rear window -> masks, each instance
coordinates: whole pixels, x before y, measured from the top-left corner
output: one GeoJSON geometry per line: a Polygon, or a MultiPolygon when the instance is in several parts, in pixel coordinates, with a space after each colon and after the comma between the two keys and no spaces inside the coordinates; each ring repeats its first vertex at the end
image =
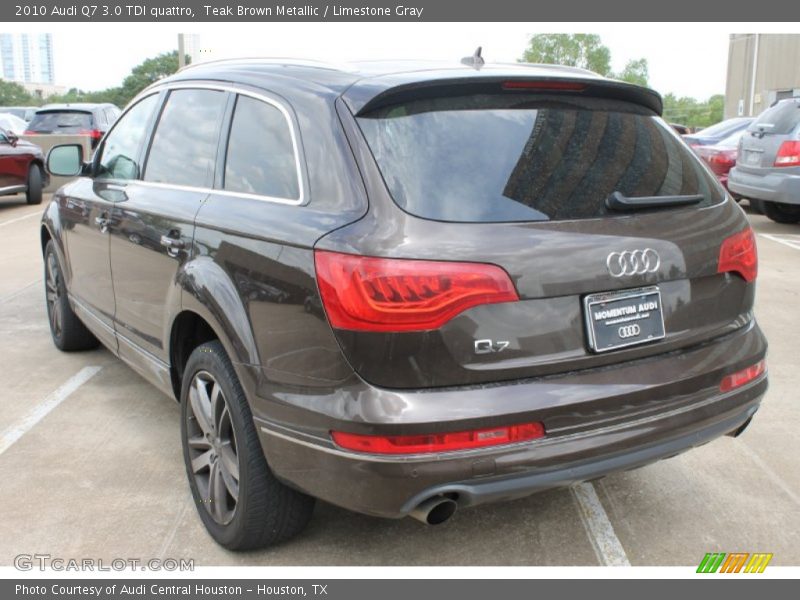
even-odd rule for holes
{"type": "Polygon", "coordinates": [[[800,122],[800,101],[796,100],[786,100],[779,103],[763,112],[749,128],[748,131],[763,131],[768,134],[772,134],[785,135],[791,133],[800,122]]]}
{"type": "Polygon", "coordinates": [[[92,129],[92,115],[86,112],[72,111],[54,111],[50,112],[40,112],[36,114],[29,125],[28,129],[38,132],[45,133],[73,133],[80,130],[85,130],[92,129]]]}
{"type": "Polygon", "coordinates": [[[390,107],[357,118],[394,201],[403,209],[422,218],[456,222],[492,222],[566,220],[602,217],[609,214],[604,201],[615,190],[630,197],[702,194],[706,206],[724,198],[714,179],[663,121],[644,109],[627,103],[589,98],[570,99],[515,94],[511,95],[455,97],[415,101],[390,107]]]}
{"type": "Polygon", "coordinates": [[[733,118],[721,122],[703,129],[694,135],[704,137],[723,137],[742,129],[743,129],[750,123],[752,119],[746,118],[733,118]]]}

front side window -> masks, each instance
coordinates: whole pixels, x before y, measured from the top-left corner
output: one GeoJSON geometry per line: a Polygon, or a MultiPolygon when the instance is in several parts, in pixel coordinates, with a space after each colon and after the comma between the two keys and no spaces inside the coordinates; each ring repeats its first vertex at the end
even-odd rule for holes
{"type": "Polygon", "coordinates": [[[139,178],[141,173],[141,166],[139,162],[140,151],[147,135],[147,126],[157,105],[158,94],[154,94],[145,98],[130,109],[109,134],[104,143],[97,170],[96,179],[111,179],[134,180],[139,178]]]}
{"type": "Polygon", "coordinates": [[[154,135],[148,158],[144,177],[145,181],[195,187],[210,187],[213,179],[221,119],[224,112],[227,97],[225,92],[213,90],[195,89],[179,89],[171,92],[162,113],[154,135]]]}
{"type": "Polygon", "coordinates": [[[301,197],[295,153],[288,121],[276,106],[245,96],[239,96],[234,112],[228,144],[223,189],[230,191],[262,195],[280,199],[297,200],[301,197]]]}

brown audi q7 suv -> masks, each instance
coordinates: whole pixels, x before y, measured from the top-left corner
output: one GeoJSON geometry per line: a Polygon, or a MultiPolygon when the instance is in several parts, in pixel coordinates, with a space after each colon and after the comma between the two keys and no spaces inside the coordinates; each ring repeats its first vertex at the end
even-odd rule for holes
{"type": "Polygon", "coordinates": [[[278,542],[300,532],[310,519],[315,498],[370,515],[441,523],[460,507],[507,500],[651,463],[727,434],[738,435],[751,420],[767,387],[764,338],[752,315],[757,263],[755,239],[743,212],[661,117],[662,101],[655,92],[577,69],[530,65],[471,65],[455,63],[357,63],[344,67],[311,62],[236,60],[194,65],[145,89],[130,105],[89,158],[68,144],[51,149],[47,166],[53,174],[78,177],[55,193],[41,227],[48,315],[55,345],[69,352],[102,344],[182,405],[181,436],[189,484],[201,519],[214,539],[227,548],[248,549],[278,542]]]}

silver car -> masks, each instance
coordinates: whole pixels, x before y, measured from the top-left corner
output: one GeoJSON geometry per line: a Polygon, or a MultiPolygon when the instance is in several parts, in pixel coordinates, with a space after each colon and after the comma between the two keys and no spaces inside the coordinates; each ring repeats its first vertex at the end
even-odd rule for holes
{"type": "Polygon", "coordinates": [[[728,183],[730,192],[759,201],[763,206],[763,213],[774,221],[781,223],[800,223],[800,97],[781,101],[765,111],[750,125],[740,141],[737,164],[730,172],[728,183]]]}

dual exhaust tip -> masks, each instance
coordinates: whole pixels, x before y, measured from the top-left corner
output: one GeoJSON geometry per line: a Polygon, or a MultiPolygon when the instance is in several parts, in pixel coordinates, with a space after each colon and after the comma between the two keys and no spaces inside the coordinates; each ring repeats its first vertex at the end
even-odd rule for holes
{"type": "Polygon", "coordinates": [[[409,515],[419,521],[428,525],[437,525],[446,522],[456,512],[457,504],[453,499],[443,496],[434,496],[424,501],[409,513],[409,515]]]}

